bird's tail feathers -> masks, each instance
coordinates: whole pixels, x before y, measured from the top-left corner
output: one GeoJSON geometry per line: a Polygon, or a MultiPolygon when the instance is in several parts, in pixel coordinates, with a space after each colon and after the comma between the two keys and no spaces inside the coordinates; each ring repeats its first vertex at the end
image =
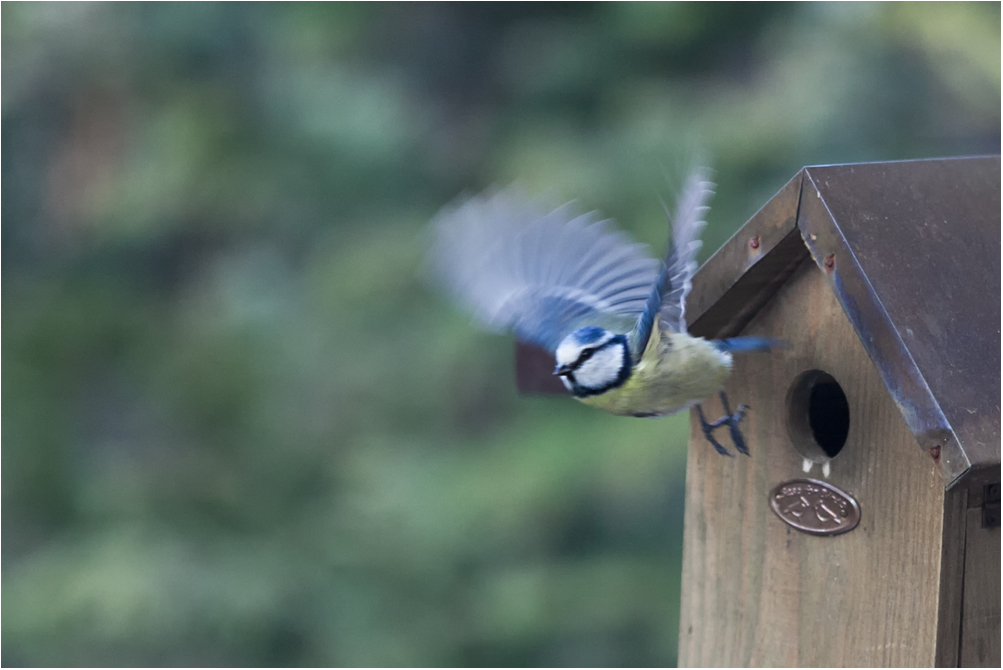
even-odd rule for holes
{"type": "Polygon", "coordinates": [[[779,348],[786,345],[786,341],[780,339],[761,337],[747,336],[749,337],[737,337],[714,341],[715,346],[721,351],[732,353],[743,353],[764,351],[768,351],[774,348],[779,348]]]}

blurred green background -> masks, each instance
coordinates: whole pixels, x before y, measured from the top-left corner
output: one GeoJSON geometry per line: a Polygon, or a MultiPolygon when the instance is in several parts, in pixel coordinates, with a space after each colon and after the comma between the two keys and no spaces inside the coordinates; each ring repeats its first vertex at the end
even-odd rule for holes
{"type": "Polygon", "coordinates": [[[708,256],[804,164],[1000,152],[1000,4],[448,4],[2,4],[2,300],[3,665],[668,665],[676,660],[687,417],[647,421],[610,417],[565,399],[516,396],[510,339],[483,334],[420,279],[425,224],[455,195],[514,180],[611,215],[638,238],[661,250],[668,230],[658,197],[666,195],[665,171],[699,148],[711,156],[719,185],[701,258],[708,256]]]}

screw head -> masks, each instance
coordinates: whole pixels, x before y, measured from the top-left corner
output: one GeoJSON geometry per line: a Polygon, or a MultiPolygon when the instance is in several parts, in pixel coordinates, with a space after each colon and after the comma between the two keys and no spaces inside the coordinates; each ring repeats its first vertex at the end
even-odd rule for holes
{"type": "Polygon", "coordinates": [[[833,270],[835,263],[834,254],[829,254],[824,260],[824,267],[828,270],[833,270]]]}
{"type": "Polygon", "coordinates": [[[760,247],[760,236],[755,236],[750,240],[749,245],[751,249],[755,250],[760,247]]]}

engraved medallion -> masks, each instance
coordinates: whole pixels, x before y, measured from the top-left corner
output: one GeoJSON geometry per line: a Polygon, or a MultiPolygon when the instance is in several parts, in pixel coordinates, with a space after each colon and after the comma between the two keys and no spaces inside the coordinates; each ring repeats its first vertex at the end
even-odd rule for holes
{"type": "Polygon", "coordinates": [[[797,479],[779,484],[770,493],[770,507],[785,523],[803,532],[816,535],[835,535],[850,531],[860,522],[860,507],[852,496],[827,483],[812,479],[797,479]]]}

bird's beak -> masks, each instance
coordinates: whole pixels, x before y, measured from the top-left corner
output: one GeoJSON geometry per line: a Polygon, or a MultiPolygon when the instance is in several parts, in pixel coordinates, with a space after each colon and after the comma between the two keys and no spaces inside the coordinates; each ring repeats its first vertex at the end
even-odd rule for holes
{"type": "Polygon", "coordinates": [[[562,376],[567,374],[572,371],[569,365],[565,364],[566,365],[558,365],[555,369],[553,373],[556,376],[562,376]]]}

